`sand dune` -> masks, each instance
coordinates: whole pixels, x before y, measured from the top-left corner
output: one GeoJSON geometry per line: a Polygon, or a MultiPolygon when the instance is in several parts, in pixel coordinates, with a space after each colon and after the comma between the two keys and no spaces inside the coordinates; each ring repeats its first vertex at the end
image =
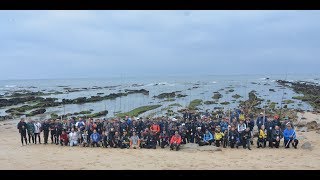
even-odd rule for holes
{"type": "MultiPolygon", "coordinates": [[[[320,153],[319,149],[320,135],[314,131],[308,132],[299,132],[298,135],[300,142],[298,149],[284,149],[283,147],[279,149],[257,149],[255,144],[252,151],[240,148],[238,149],[222,148],[222,151],[207,152],[205,151],[190,151],[182,150],[177,152],[159,148],[155,150],[140,149],[140,150],[100,148],[62,147],[60,145],[44,144],[30,145],[21,147],[20,136],[15,126],[18,121],[4,121],[0,123],[0,143],[0,169],[5,170],[29,170],[38,169],[42,170],[47,169],[61,170],[68,169],[72,170],[93,169],[109,170],[113,169],[120,170],[147,170],[151,169],[160,170],[174,169],[179,170],[218,170],[222,169],[239,170],[262,170],[273,169],[277,170],[310,169],[320,169],[320,153]],[[309,141],[312,145],[312,150],[305,150],[301,148],[302,143],[309,141]]],[[[303,115],[309,120],[317,118],[319,119],[319,115],[314,115],[310,113],[303,115]]]]}

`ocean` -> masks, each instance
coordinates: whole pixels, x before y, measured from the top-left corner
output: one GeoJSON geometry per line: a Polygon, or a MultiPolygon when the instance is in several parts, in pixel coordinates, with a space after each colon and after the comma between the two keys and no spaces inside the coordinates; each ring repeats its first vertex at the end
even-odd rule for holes
{"type": "MultiPolygon", "coordinates": [[[[127,112],[133,109],[141,106],[161,104],[162,106],[156,109],[147,112],[141,115],[155,114],[156,116],[164,115],[170,104],[179,103],[182,107],[173,106],[171,110],[176,111],[187,106],[193,99],[200,99],[204,101],[213,101],[214,92],[219,91],[223,96],[218,102],[230,101],[229,105],[214,104],[208,105],[203,104],[197,107],[203,110],[212,110],[216,107],[221,107],[227,109],[238,107],[238,101],[248,99],[248,93],[253,90],[257,91],[257,96],[265,100],[261,106],[268,101],[281,103],[281,99],[288,100],[295,96],[300,95],[287,88],[283,89],[277,85],[276,80],[301,81],[308,81],[320,84],[319,75],[299,75],[295,74],[281,75],[203,75],[169,76],[164,74],[163,76],[150,76],[132,77],[124,76],[105,78],[62,79],[24,80],[0,80],[0,95],[10,94],[15,91],[20,90],[41,91],[45,93],[57,91],[65,92],[63,94],[49,95],[41,97],[49,97],[58,98],[58,102],[64,99],[73,99],[79,97],[86,97],[97,96],[98,93],[103,96],[112,93],[124,92],[125,89],[136,90],[141,89],[145,89],[149,91],[149,95],[137,94],[133,94],[112,100],[106,100],[93,103],[75,104],[46,108],[46,113],[35,116],[41,119],[49,117],[51,113],[55,113],[59,115],[92,109],[97,112],[108,110],[108,117],[112,117],[115,112],[127,112]],[[187,95],[186,97],[178,98],[167,101],[152,97],[164,93],[171,93],[169,92],[182,91],[177,94],[187,95]],[[65,88],[77,88],[81,91],[67,93],[65,88]],[[232,96],[236,94],[242,96],[236,100],[232,96]],[[233,92],[225,93],[231,89],[235,90],[233,92]],[[87,90],[82,88],[95,88],[87,90]],[[274,88],[275,92],[269,91],[274,88]]],[[[305,110],[312,110],[311,106],[301,101],[292,99],[294,103],[288,105],[288,108],[299,108],[305,110]]],[[[9,108],[23,106],[20,104],[15,106],[5,107],[0,109],[0,117],[8,114],[4,112],[9,108]]]]}

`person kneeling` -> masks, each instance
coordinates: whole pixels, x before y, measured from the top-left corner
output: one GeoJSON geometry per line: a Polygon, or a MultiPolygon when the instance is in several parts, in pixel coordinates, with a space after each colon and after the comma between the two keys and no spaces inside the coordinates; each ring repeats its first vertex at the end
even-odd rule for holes
{"type": "Polygon", "coordinates": [[[100,134],[96,132],[98,131],[94,130],[90,137],[91,141],[90,140],[91,144],[91,147],[94,147],[96,145],[98,147],[100,147],[99,143],[101,138],[100,134]]]}
{"type": "Polygon", "coordinates": [[[274,147],[279,148],[280,142],[280,141],[283,137],[283,133],[281,131],[279,126],[275,126],[275,129],[272,130],[272,141],[271,145],[272,149],[274,147]]]}
{"type": "Polygon", "coordinates": [[[214,140],[213,136],[207,129],[206,132],[203,137],[203,141],[201,141],[199,142],[199,146],[211,145],[214,140]]]}
{"type": "Polygon", "coordinates": [[[79,145],[78,144],[78,137],[77,132],[74,131],[74,128],[72,128],[70,133],[69,134],[70,147],[75,146],[79,145]]]}
{"type": "Polygon", "coordinates": [[[138,136],[137,137],[136,132],[133,132],[133,134],[130,139],[130,147],[131,149],[135,149],[139,148],[140,150],[140,140],[138,136]]]}
{"type": "Polygon", "coordinates": [[[179,136],[178,131],[175,131],[175,135],[173,135],[170,141],[170,150],[176,149],[174,150],[178,151],[180,147],[180,145],[182,140],[180,134],[179,136]]]}
{"type": "Polygon", "coordinates": [[[65,131],[66,130],[62,131],[62,133],[60,137],[60,143],[62,147],[63,145],[66,146],[68,145],[68,136],[65,131]]]}
{"type": "Polygon", "coordinates": [[[265,127],[266,126],[262,125],[260,131],[259,129],[259,134],[257,144],[257,148],[263,147],[264,149],[266,146],[266,142],[267,134],[267,130],[266,132],[265,127]]]}
{"type": "Polygon", "coordinates": [[[217,126],[216,131],[214,136],[216,147],[220,147],[220,143],[221,143],[224,136],[224,132],[223,134],[220,130],[220,128],[221,127],[217,126]]]}
{"type": "Polygon", "coordinates": [[[292,144],[295,149],[297,149],[297,146],[299,142],[296,138],[296,134],[290,123],[289,124],[288,122],[287,127],[284,131],[283,136],[284,134],[284,142],[285,148],[290,148],[290,143],[292,144]]]}

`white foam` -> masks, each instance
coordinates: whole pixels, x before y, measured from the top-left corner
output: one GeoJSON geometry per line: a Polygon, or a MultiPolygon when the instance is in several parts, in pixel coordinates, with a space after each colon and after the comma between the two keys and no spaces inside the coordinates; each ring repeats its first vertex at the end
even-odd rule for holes
{"type": "Polygon", "coordinates": [[[13,88],[17,86],[18,85],[5,85],[6,88],[13,88]]]}

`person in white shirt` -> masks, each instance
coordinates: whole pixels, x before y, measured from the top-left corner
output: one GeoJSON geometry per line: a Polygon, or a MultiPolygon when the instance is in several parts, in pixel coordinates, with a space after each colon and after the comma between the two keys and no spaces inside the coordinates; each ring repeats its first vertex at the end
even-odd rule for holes
{"type": "Polygon", "coordinates": [[[41,133],[41,123],[38,121],[37,120],[35,124],[34,122],[34,134],[35,138],[34,136],[35,142],[36,145],[37,143],[37,136],[39,140],[39,144],[41,144],[40,131],[41,133]]]}
{"type": "Polygon", "coordinates": [[[74,128],[72,128],[70,134],[69,132],[69,137],[70,147],[78,145],[78,133],[74,131],[74,128]]]}

